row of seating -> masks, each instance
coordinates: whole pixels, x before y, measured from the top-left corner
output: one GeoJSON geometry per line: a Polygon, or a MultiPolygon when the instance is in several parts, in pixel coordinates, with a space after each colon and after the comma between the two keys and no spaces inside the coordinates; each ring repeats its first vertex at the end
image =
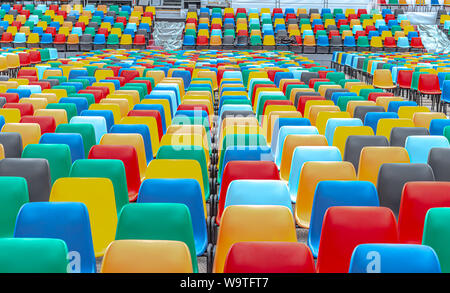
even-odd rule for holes
{"type": "Polygon", "coordinates": [[[357,14],[346,15],[337,11],[334,15],[330,12],[314,13],[298,20],[295,14],[285,11],[285,14],[279,13],[250,13],[247,21],[247,15],[241,12],[236,14],[236,19],[233,12],[225,13],[222,21],[222,13],[213,13],[211,18],[205,11],[198,19],[196,12],[188,12],[184,34],[183,45],[185,49],[202,48],[219,49],[232,49],[236,47],[242,48],[261,49],[290,49],[297,53],[328,53],[332,51],[345,49],[351,51],[357,48],[361,51],[372,50],[376,51],[380,50],[393,51],[398,50],[409,51],[411,47],[417,50],[423,50],[422,42],[416,28],[411,25],[405,14],[393,15],[383,9],[383,14],[374,9],[369,15],[365,9],[359,9],[357,14]],[[290,14],[293,18],[287,18],[290,14]]]}
{"type": "Polygon", "coordinates": [[[5,226],[0,245],[0,272],[67,272],[95,272],[95,257],[103,257],[101,272],[199,272],[197,257],[206,257],[208,272],[368,272],[368,251],[383,257],[383,266],[373,266],[376,272],[448,272],[448,242],[441,235],[450,233],[443,223],[448,217],[447,182],[449,175],[446,159],[450,149],[448,119],[419,107],[406,106],[385,89],[379,89],[291,52],[114,50],[96,51],[20,69],[16,78],[5,82],[10,88],[0,95],[3,104],[0,115],[4,119],[0,139],[4,154],[0,164],[0,180],[9,198],[2,206],[5,226]],[[309,229],[307,245],[298,243],[296,225],[309,229]],[[442,122],[437,134],[431,135],[431,124],[442,122]],[[53,253],[34,253],[39,250],[53,253]]]}
{"type": "Polygon", "coordinates": [[[421,105],[425,102],[425,98],[430,99],[432,109],[446,113],[446,106],[449,102],[450,93],[449,91],[450,83],[446,81],[448,74],[447,60],[448,60],[447,54],[424,54],[392,53],[388,54],[384,53],[378,54],[349,54],[337,53],[333,56],[334,64],[339,64],[344,66],[352,76],[361,76],[368,80],[373,79],[373,84],[377,83],[381,86],[385,86],[396,93],[405,95],[408,99],[410,103],[414,103],[421,105]],[[376,72],[384,74],[375,77],[376,72]]]}

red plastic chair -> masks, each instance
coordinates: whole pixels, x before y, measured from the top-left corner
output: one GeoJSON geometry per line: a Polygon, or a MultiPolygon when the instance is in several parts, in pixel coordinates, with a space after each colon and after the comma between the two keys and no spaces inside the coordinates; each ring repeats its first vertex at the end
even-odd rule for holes
{"type": "Polygon", "coordinates": [[[18,109],[20,112],[21,116],[31,115],[35,114],[34,113],[33,105],[29,103],[7,103],[2,107],[5,108],[18,109]]]}
{"type": "Polygon", "coordinates": [[[54,44],[66,44],[66,36],[63,34],[56,34],[54,37],[54,44]]]}
{"type": "Polygon", "coordinates": [[[13,10],[17,10],[17,12],[18,12],[22,11],[23,7],[23,5],[21,4],[14,4],[13,6],[13,10]]]}
{"type": "Polygon", "coordinates": [[[357,13],[358,18],[361,18],[359,17],[363,14],[368,14],[366,9],[359,9],[358,8],[357,13]]]}
{"type": "Polygon", "coordinates": [[[21,52],[18,53],[18,54],[20,62],[20,65],[23,66],[27,66],[31,64],[31,60],[30,55],[29,53],[21,52]]]}
{"type": "Polygon", "coordinates": [[[276,88],[276,85],[274,84],[257,84],[253,87],[252,94],[252,104],[256,103],[255,102],[256,94],[257,89],[260,88],[276,88]]]}
{"type": "Polygon", "coordinates": [[[67,11],[61,10],[59,10],[55,13],[58,15],[64,16],[63,17],[65,20],[67,17],[67,13],[68,15],[67,11]]]}
{"type": "Polygon", "coordinates": [[[76,22],[75,25],[75,27],[80,27],[84,33],[86,26],[87,25],[83,22],[76,22]]]}
{"type": "Polygon", "coordinates": [[[434,108],[434,105],[438,105],[441,93],[439,81],[438,76],[434,74],[420,74],[419,79],[418,85],[419,99],[419,105],[422,105],[422,95],[426,95],[430,96],[432,103],[432,108],[434,108]]]}
{"type": "Polygon", "coordinates": [[[425,218],[427,212],[430,208],[441,207],[450,207],[450,182],[407,182],[404,186],[400,206],[398,224],[399,241],[403,243],[420,244],[422,243],[422,237],[425,218]]]}
{"type": "Polygon", "coordinates": [[[46,33],[50,34],[54,37],[55,36],[57,32],[56,27],[47,27],[45,31],[46,33]]]}
{"type": "MultiPolygon", "coordinates": [[[[300,81],[292,80],[288,80],[287,82],[286,80],[283,86],[283,93],[286,93],[287,87],[289,85],[304,85],[304,83],[300,81]]],[[[320,77],[320,73],[319,71],[319,75],[320,77]]]]}
{"type": "Polygon", "coordinates": [[[4,32],[1,37],[0,43],[12,43],[13,39],[12,34],[8,32],[4,32]]]}
{"type": "Polygon", "coordinates": [[[377,97],[394,96],[394,94],[393,93],[381,92],[374,92],[369,94],[368,99],[369,101],[373,101],[376,102],[377,97]]]}
{"type": "Polygon", "coordinates": [[[301,36],[295,36],[296,42],[297,43],[293,45],[301,46],[303,43],[301,36]]]}
{"type": "Polygon", "coordinates": [[[330,30],[328,34],[330,40],[333,36],[340,36],[340,34],[338,30],[330,30]]]}
{"type": "Polygon", "coordinates": [[[139,71],[135,70],[123,70],[120,72],[120,76],[125,78],[125,82],[127,83],[131,81],[135,78],[140,76],[139,73],[139,71]]]}
{"type": "Polygon", "coordinates": [[[102,96],[100,100],[104,98],[106,98],[106,97],[110,92],[109,93],[109,88],[105,86],[89,86],[84,90],[98,90],[102,92],[102,96]]]}
{"type": "Polygon", "coordinates": [[[396,19],[395,15],[391,14],[386,14],[385,17],[385,21],[387,24],[390,20],[394,20],[396,19]]]}
{"type": "Polygon", "coordinates": [[[22,25],[23,24],[19,21],[13,21],[11,24],[11,26],[13,26],[17,27],[18,32],[19,31],[22,25]]]}
{"type": "Polygon", "coordinates": [[[272,17],[273,17],[275,13],[279,13],[282,14],[283,13],[282,8],[274,8],[272,11],[272,17]]]}
{"type": "Polygon", "coordinates": [[[160,141],[163,135],[163,130],[162,126],[161,115],[159,111],[155,110],[133,110],[129,111],[127,116],[138,116],[153,117],[156,119],[158,130],[159,139],[160,141]]]}
{"type": "Polygon", "coordinates": [[[27,19],[30,17],[31,13],[29,10],[21,10],[19,13],[19,14],[24,15],[25,15],[27,19]]]}
{"type": "Polygon", "coordinates": [[[30,80],[29,85],[39,85],[41,88],[41,90],[50,89],[51,87],[51,86],[50,82],[42,81],[31,81],[30,80]]]}
{"type": "Polygon", "coordinates": [[[234,180],[245,179],[272,180],[280,180],[278,169],[274,162],[266,161],[231,161],[226,164],[223,171],[222,180],[220,188],[220,194],[216,219],[216,224],[220,226],[220,222],[224,209],[227,192],[229,184],[234,180]]]}
{"type": "Polygon", "coordinates": [[[32,64],[36,64],[41,63],[41,55],[39,51],[30,51],[29,50],[30,60],[32,64]]]}
{"type": "Polygon", "coordinates": [[[239,242],[232,245],[226,258],[224,269],[224,273],[315,273],[314,259],[310,250],[305,244],[292,242],[239,242]]]}
{"type": "Polygon", "coordinates": [[[319,78],[326,79],[326,75],[330,72],[335,72],[331,70],[320,70],[322,71],[318,71],[319,77],[319,78]]]}
{"type": "Polygon", "coordinates": [[[94,95],[95,103],[98,103],[104,98],[103,91],[99,90],[91,89],[90,90],[86,89],[87,90],[79,90],[78,93],[80,94],[84,93],[87,94],[92,94],[94,95]]]}
{"type": "Polygon", "coordinates": [[[123,67],[113,66],[108,66],[107,68],[111,69],[113,71],[114,75],[114,76],[118,77],[119,76],[119,72],[122,68],[123,67]]]}
{"type": "Polygon", "coordinates": [[[97,34],[104,34],[105,36],[105,38],[107,38],[109,34],[109,33],[107,28],[99,28],[97,32],[97,34]]]}
{"type": "Polygon", "coordinates": [[[398,243],[398,237],[395,217],[393,213],[389,208],[383,207],[353,207],[335,206],[329,208],[326,212],[324,217],[317,261],[317,272],[324,273],[347,273],[354,248],[359,244],[372,243],[398,243]]]}
{"type": "Polygon", "coordinates": [[[20,77],[20,78],[29,80],[29,85],[31,82],[35,82],[38,81],[38,77],[36,76],[24,76],[20,77]]]}
{"type": "Polygon", "coordinates": [[[20,69],[17,74],[17,78],[22,78],[24,76],[37,76],[36,70],[32,69],[20,69]]]}
{"type": "Polygon", "coordinates": [[[311,80],[310,78],[309,85],[308,83],[309,88],[314,88],[314,84],[317,82],[330,82],[330,80],[325,78],[312,78],[311,80]]]}
{"type": "Polygon", "coordinates": [[[0,93],[0,97],[4,97],[5,98],[7,103],[18,103],[19,101],[19,95],[16,93],[0,93]]]}
{"type": "Polygon", "coordinates": [[[384,41],[384,47],[386,48],[390,48],[394,49],[397,48],[396,42],[394,37],[386,37],[384,41]]]}
{"type": "Polygon", "coordinates": [[[412,70],[400,70],[399,72],[398,70],[397,81],[397,85],[402,89],[411,89],[412,78],[413,72],[412,70]]]}
{"type": "Polygon", "coordinates": [[[366,30],[365,28],[366,34],[369,34],[370,31],[374,31],[377,30],[375,26],[371,25],[366,26],[366,30]]]}
{"type": "Polygon", "coordinates": [[[129,198],[130,201],[135,201],[141,184],[138,159],[137,153],[134,147],[129,145],[94,145],[89,152],[88,159],[117,159],[122,161],[125,167],[125,169],[129,198]]]}
{"type": "Polygon", "coordinates": [[[266,71],[268,72],[267,73],[269,78],[272,82],[274,82],[274,78],[276,73],[278,72],[282,72],[282,70],[276,69],[270,69],[266,71]]]}
{"type": "Polygon", "coordinates": [[[356,40],[361,36],[367,36],[366,32],[364,31],[358,31],[354,34],[356,35],[354,35],[356,40]]]}
{"type": "Polygon", "coordinates": [[[347,25],[349,24],[349,20],[347,19],[339,19],[337,23],[337,27],[340,28],[341,25],[347,25]]]}
{"type": "Polygon", "coordinates": [[[145,35],[135,35],[133,43],[133,45],[137,47],[144,48],[146,47],[146,42],[145,35]]]}
{"type": "Polygon", "coordinates": [[[124,27],[125,26],[127,25],[127,21],[126,17],[120,16],[116,18],[116,23],[123,23],[124,27]]]}
{"type": "Polygon", "coordinates": [[[20,121],[20,123],[36,123],[40,125],[41,130],[41,134],[47,133],[51,133],[55,132],[56,128],[56,124],[55,119],[53,116],[23,116],[20,121]]]}
{"type": "Polygon", "coordinates": [[[236,13],[236,14],[241,13],[247,14],[246,8],[237,8],[236,13]]]}
{"type": "Polygon", "coordinates": [[[317,32],[317,31],[321,30],[325,30],[324,25],[315,25],[313,29],[315,35],[317,32]]]}
{"type": "Polygon", "coordinates": [[[55,4],[51,4],[50,6],[49,4],[49,10],[52,10],[56,12],[59,11],[59,5],[55,4]]]}
{"type": "Polygon", "coordinates": [[[325,100],[325,98],[321,96],[301,96],[298,101],[297,107],[297,111],[299,111],[304,117],[304,112],[306,104],[307,101],[312,100],[325,100]]]}
{"type": "Polygon", "coordinates": [[[124,77],[120,77],[117,76],[113,77],[108,77],[105,79],[110,80],[118,80],[120,82],[120,86],[126,85],[125,84],[125,79],[124,77]]]}
{"type": "Polygon", "coordinates": [[[411,40],[410,44],[411,48],[418,49],[424,49],[424,47],[422,41],[420,37],[414,37],[412,38],[411,39],[411,40]]]}

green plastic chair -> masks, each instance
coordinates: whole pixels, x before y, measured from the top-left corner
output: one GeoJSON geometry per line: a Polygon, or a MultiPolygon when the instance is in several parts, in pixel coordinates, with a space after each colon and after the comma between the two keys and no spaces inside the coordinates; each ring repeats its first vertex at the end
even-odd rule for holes
{"type": "Polygon", "coordinates": [[[110,6],[109,7],[109,11],[113,11],[117,13],[115,14],[118,14],[120,10],[118,5],[112,5],[110,6]]]}
{"type": "Polygon", "coordinates": [[[339,84],[341,80],[345,79],[345,73],[341,72],[328,72],[326,76],[326,78],[333,82],[337,84],[339,84]]]}
{"type": "Polygon", "coordinates": [[[95,22],[99,24],[99,26],[102,22],[102,20],[100,16],[93,16],[91,20],[89,21],[91,22],[95,22]]]}
{"type": "Polygon", "coordinates": [[[340,86],[344,88],[346,83],[349,82],[360,82],[360,80],[358,79],[341,79],[339,83],[340,86]]]}
{"type": "Polygon", "coordinates": [[[113,28],[120,28],[123,33],[124,28],[124,24],[121,22],[116,22],[115,24],[114,22],[113,28]]]}
{"type": "Polygon", "coordinates": [[[197,36],[196,31],[195,29],[187,29],[184,34],[186,35],[184,36],[191,36],[195,37],[197,36]]]}
{"type": "Polygon", "coordinates": [[[121,160],[105,159],[82,159],[74,162],[70,171],[69,177],[79,177],[98,178],[98,177],[110,179],[113,185],[117,212],[119,214],[124,206],[129,203],[129,198],[124,164],[121,160]]]}
{"type": "Polygon", "coordinates": [[[218,174],[222,174],[221,173],[224,167],[223,165],[224,155],[227,147],[232,146],[266,146],[267,144],[266,138],[261,134],[228,134],[223,138],[222,145],[220,152],[220,158],[218,166],[218,174]]]}
{"type": "Polygon", "coordinates": [[[22,158],[39,158],[46,159],[49,165],[52,185],[58,179],[62,177],[68,177],[72,163],[71,154],[69,146],[65,144],[30,144],[25,147],[22,153],[22,158]]]}
{"type": "Polygon", "coordinates": [[[165,145],[159,148],[155,159],[189,159],[198,161],[201,167],[202,172],[203,186],[206,201],[210,198],[210,190],[208,169],[205,156],[205,152],[203,148],[199,146],[195,146],[165,145]]]}
{"type": "Polygon", "coordinates": [[[59,239],[29,238],[5,238],[0,240],[0,273],[67,273],[67,269],[68,261],[67,257],[68,251],[67,247],[64,241],[59,239]]]}
{"type": "Polygon", "coordinates": [[[287,100],[285,96],[276,95],[264,94],[259,98],[256,110],[257,119],[260,120],[262,115],[263,115],[263,111],[265,102],[269,100],[287,100]]]}
{"type": "Polygon", "coordinates": [[[84,30],[84,34],[89,34],[93,36],[94,37],[96,33],[96,31],[94,27],[86,27],[85,32],[84,30]]]}
{"type": "MultiPolygon", "coordinates": [[[[46,79],[53,79],[58,80],[60,84],[64,82],[67,82],[68,81],[67,77],[63,76],[51,76],[46,79]]],[[[59,66],[58,66],[55,68],[59,68],[59,66]]],[[[52,89],[54,88],[56,87],[52,87],[52,89]]]]}
{"type": "Polygon", "coordinates": [[[52,19],[50,15],[42,15],[41,20],[42,21],[48,22],[46,23],[49,24],[52,22],[52,19]]]}
{"type": "Polygon", "coordinates": [[[92,94],[84,93],[80,93],[82,94],[76,93],[78,94],[72,94],[71,97],[77,97],[86,98],[87,101],[89,106],[90,106],[90,105],[95,103],[95,96],[92,94]]]}
{"type": "Polygon", "coordinates": [[[154,78],[150,77],[137,77],[133,79],[136,80],[147,80],[151,82],[152,89],[153,88],[155,87],[155,83],[154,78]]]}
{"type": "Polygon", "coordinates": [[[14,177],[0,176],[0,190],[2,191],[2,195],[0,198],[0,238],[9,237],[13,237],[14,233],[16,218],[19,211],[23,204],[29,202],[29,195],[27,182],[25,178],[19,177],[14,177]]]}
{"type": "Polygon", "coordinates": [[[70,123],[68,124],[61,124],[56,127],[55,133],[78,133],[82,136],[84,147],[85,155],[87,156],[92,146],[96,144],[95,130],[93,125],[92,124],[84,123],[70,123]]]}
{"type": "Polygon", "coordinates": [[[450,126],[445,126],[447,127],[444,127],[443,135],[449,140],[450,143],[450,126]]]}
{"type": "MultiPolygon", "coordinates": [[[[84,65],[86,66],[82,66],[88,71],[88,76],[94,76],[95,74],[95,72],[98,68],[98,66],[94,65],[84,65]]],[[[102,62],[104,62],[103,60],[102,62]]]]}
{"type": "Polygon", "coordinates": [[[426,215],[424,226],[422,242],[423,245],[427,245],[433,248],[437,255],[440,263],[442,273],[450,273],[450,225],[447,224],[450,222],[450,208],[441,207],[443,208],[433,208],[429,209],[426,215]]]}
{"type": "Polygon", "coordinates": [[[338,98],[337,105],[342,112],[346,111],[348,101],[362,101],[367,100],[363,97],[359,96],[341,96],[338,98]]]}
{"type": "Polygon", "coordinates": [[[68,121],[70,121],[72,117],[77,116],[77,109],[75,104],[71,103],[51,103],[46,106],[46,109],[62,109],[66,111],[68,121]]]}
{"type": "Polygon", "coordinates": [[[368,98],[370,94],[370,93],[377,92],[385,92],[381,89],[361,89],[359,93],[360,96],[365,98],[365,100],[368,100],[368,98]]]}
{"type": "Polygon", "coordinates": [[[39,50],[41,56],[41,60],[42,62],[46,62],[50,60],[50,53],[48,49],[38,49],[38,52],[39,50]]]}
{"type": "Polygon", "coordinates": [[[254,35],[250,37],[250,45],[253,46],[262,46],[262,41],[260,36],[258,35],[254,35]]]}
{"type": "Polygon", "coordinates": [[[110,34],[107,39],[107,45],[112,46],[119,45],[119,39],[118,35],[114,34],[110,34]]]}
{"type": "Polygon", "coordinates": [[[77,91],[76,92],[76,87],[71,85],[56,85],[58,86],[53,86],[52,89],[65,89],[69,97],[70,95],[71,97],[71,95],[76,93],[77,91]]]}
{"type": "Polygon", "coordinates": [[[364,48],[368,48],[370,47],[370,43],[368,37],[366,36],[360,36],[359,38],[358,36],[357,43],[357,47],[364,48]]]}
{"type": "Polygon", "coordinates": [[[322,85],[336,85],[335,83],[330,81],[331,82],[315,82],[314,85],[314,89],[317,93],[319,88],[322,85]]]}
{"type": "Polygon", "coordinates": [[[124,206],[120,214],[117,227],[115,240],[130,239],[153,240],[165,240],[182,241],[188,246],[191,256],[193,272],[198,273],[198,268],[193,230],[190,212],[187,206],[183,204],[173,203],[135,203],[124,206]]]}

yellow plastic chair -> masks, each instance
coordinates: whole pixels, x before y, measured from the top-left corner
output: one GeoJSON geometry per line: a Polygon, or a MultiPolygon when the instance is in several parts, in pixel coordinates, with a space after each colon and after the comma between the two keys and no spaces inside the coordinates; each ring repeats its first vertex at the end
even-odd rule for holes
{"type": "Polygon", "coordinates": [[[320,134],[324,135],[325,133],[326,125],[329,119],[334,118],[351,118],[351,116],[349,112],[334,111],[322,111],[317,114],[317,115],[315,123],[316,128],[318,129],[319,133],[320,134]]]}
{"type": "Polygon", "coordinates": [[[148,126],[150,131],[150,135],[152,147],[153,154],[156,154],[159,148],[160,142],[158,132],[158,128],[156,120],[154,117],[136,116],[126,116],[128,117],[124,117],[120,120],[119,124],[144,124],[148,126]]]}
{"type": "Polygon", "coordinates": [[[103,109],[108,109],[112,111],[113,111],[114,119],[115,123],[119,122],[121,118],[127,116],[128,113],[130,109],[129,102],[127,99],[116,98],[105,98],[101,100],[99,104],[92,104],[93,109],[101,109],[101,107],[99,108],[95,108],[100,106],[101,105],[108,105],[103,109]],[[111,107],[112,105],[118,107],[111,107]],[[117,115],[117,109],[119,115],[117,115]]]}
{"type": "Polygon", "coordinates": [[[30,104],[32,105],[34,110],[45,109],[48,104],[48,103],[47,99],[43,98],[23,98],[19,100],[19,103],[25,103],[30,104]]]}
{"type": "Polygon", "coordinates": [[[385,118],[378,121],[376,135],[380,135],[385,136],[389,141],[392,128],[397,127],[416,127],[411,119],[398,118],[400,119],[391,119],[385,118]]]}
{"type": "Polygon", "coordinates": [[[56,125],[57,126],[60,124],[67,124],[68,122],[67,113],[65,110],[61,109],[39,109],[34,112],[34,116],[50,116],[54,117],[56,125]]]}
{"type": "Polygon", "coordinates": [[[311,125],[315,126],[316,124],[316,119],[319,113],[323,111],[339,111],[340,109],[338,106],[334,105],[313,105],[309,107],[309,113],[308,117],[310,121],[311,125]]]}
{"type": "Polygon", "coordinates": [[[415,112],[412,119],[416,127],[424,127],[428,129],[429,129],[431,121],[434,119],[447,119],[446,115],[444,113],[438,112],[415,112]]]}
{"type": "Polygon", "coordinates": [[[387,89],[393,89],[397,87],[398,86],[394,85],[391,73],[392,72],[388,69],[378,69],[374,71],[373,81],[372,85],[376,88],[387,89]]]}
{"type": "Polygon", "coordinates": [[[381,106],[385,108],[385,111],[387,111],[388,106],[391,101],[403,101],[405,100],[401,97],[396,97],[388,96],[386,97],[377,97],[376,102],[376,104],[377,106],[381,106]]]}
{"type": "Polygon", "coordinates": [[[409,155],[405,148],[401,147],[371,147],[367,146],[361,150],[360,159],[358,169],[358,180],[364,181],[368,181],[372,182],[376,187],[377,185],[378,175],[381,165],[385,163],[410,163],[409,155]]]}
{"type": "Polygon", "coordinates": [[[5,118],[5,122],[8,123],[19,123],[21,118],[21,114],[19,109],[13,108],[0,108],[0,116],[2,116],[5,118]]]}
{"type": "Polygon", "coordinates": [[[295,226],[291,212],[286,206],[255,206],[233,205],[225,208],[222,216],[221,223],[218,234],[216,250],[213,267],[213,273],[222,273],[224,268],[225,261],[229,250],[234,243],[249,241],[274,241],[297,242],[295,226]]]}
{"type": "Polygon", "coordinates": [[[193,273],[190,253],[186,244],[180,241],[158,240],[115,240],[108,246],[103,259],[100,272],[103,273],[193,273]]]}
{"type": "Polygon", "coordinates": [[[430,110],[428,107],[422,106],[402,106],[398,108],[398,114],[399,118],[413,119],[414,114],[420,112],[430,112],[430,110]]]}
{"type": "Polygon", "coordinates": [[[99,145],[129,145],[134,147],[137,153],[138,158],[139,170],[142,178],[144,177],[147,166],[146,158],[145,147],[143,139],[141,135],[136,133],[107,133],[102,136],[99,145]]]}
{"type": "Polygon", "coordinates": [[[320,181],[331,180],[356,180],[356,175],[354,167],[352,163],[344,161],[345,162],[326,162],[310,161],[304,163],[300,173],[299,184],[295,208],[295,218],[298,225],[304,228],[309,228],[311,213],[315,190],[317,185],[320,181]]]}
{"type": "MultiPolygon", "coordinates": [[[[31,100],[32,99],[46,99],[48,104],[53,103],[57,103],[58,101],[58,97],[53,93],[34,93],[30,95],[31,100]]],[[[36,108],[35,110],[37,110],[36,108]]]]}
{"type": "Polygon", "coordinates": [[[281,179],[288,181],[290,173],[293,154],[296,147],[303,146],[328,146],[328,142],[324,135],[288,135],[285,139],[282,151],[281,161],[280,168],[280,175],[281,179]]]}
{"type": "Polygon", "coordinates": [[[115,238],[117,222],[117,215],[113,185],[110,179],[104,178],[78,178],[74,177],[70,178],[61,178],[55,181],[52,188],[49,201],[52,202],[81,202],[86,205],[89,213],[95,256],[99,257],[103,256],[105,251],[108,246],[115,238]]]}
{"type": "MultiPolygon", "coordinates": [[[[308,100],[305,104],[304,112],[304,116],[305,118],[309,118],[310,116],[310,108],[314,106],[333,106],[335,105],[333,101],[329,100],[308,100]]],[[[335,107],[332,111],[336,111],[335,107]]]]}
{"type": "Polygon", "coordinates": [[[6,123],[3,127],[1,131],[4,132],[9,132],[18,133],[21,135],[23,148],[24,148],[29,144],[38,144],[41,136],[41,129],[39,124],[35,123],[6,123]]]}
{"type": "Polygon", "coordinates": [[[344,155],[345,147],[348,136],[353,135],[374,135],[373,129],[371,127],[367,126],[340,126],[335,129],[335,131],[333,137],[333,146],[336,146],[340,151],[343,158],[344,155]]]}

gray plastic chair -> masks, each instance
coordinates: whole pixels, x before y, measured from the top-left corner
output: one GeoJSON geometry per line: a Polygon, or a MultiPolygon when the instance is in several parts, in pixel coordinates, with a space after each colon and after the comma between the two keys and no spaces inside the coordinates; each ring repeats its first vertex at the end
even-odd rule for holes
{"type": "Polygon", "coordinates": [[[321,94],[317,92],[296,92],[294,103],[294,104],[296,108],[298,106],[298,102],[300,98],[300,97],[305,96],[321,96],[321,94]]]}
{"type": "Polygon", "coordinates": [[[396,146],[405,147],[405,142],[407,137],[413,135],[429,135],[429,133],[428,129],[420,127],[395,127],[391,129],[390,140],[390,146],[396,146]]]}
{"type": "Polygon", "coordinates": [[[385,112],[385,111],[384,107],[380,106],[356,106],[353,115],[354,118],[358,118],[362,120],[364,122],[365,117],[367,113],[372,112],[385,112]]]}
{"type": "Polygon", "coordinates": [[[318,72],[303,72],[301,75],[301,81],[308,85],[310,80],[314,78],[318,78],[320,77],[318,72]]]}
{"type": "Polygon", "coordinates": [[[390,145],[386,137],[382,136],[377,136],[355,135],[349,135],[346,141],[344,153],[344,161],[348,161],[352,163],[355,167],[355,171],[358,172],[359,161],[360,159],[360,154],[363,147],[370,146],[378,146],[385,147],[390,145]]]}
{"type": "Polygon", "coordinates": [[[398,218],[398,216],[401,198],[403,187],[406,182],[415,181],[433,181],[435,180],[432,168],[427,164],[405,163],[406,164],[396,163],[386,163],[381,165],[378,176],[377,187],[380,205],[391,209],[398,218]]]}
{"type": "Polygon", "coordinates": [[[4,149],[5,154],[5,158],[20,158],[22,154],[23,148],[22,139],[20,134],[11,132],[12,133],[4,132],[0,132],[0,144],[2,144],[4,149]]]}
{"type": "Polygon", "coordinates": [[[450,148],[432,148],[429,153],[428,159],[428,163],[432,169],[435,177],[435,181],[450,181],[450,148]]]}
{"type": "Polygon", "coordinates": [[[0,176],[7,176],[22,177],[26,179],[28,186],[30,202],[48,201],[51,189],[51,181],[49,165],[47,159],[15,158],[6,158],[0,161],[0,176]]]}
{"type": "Polygon", "coordinates": [[[330,100],[331,100],[332,94],[338,92],[349,92],[349,90],[347,89],[327,89],[325,92],[325,99],[330,100]]]}

